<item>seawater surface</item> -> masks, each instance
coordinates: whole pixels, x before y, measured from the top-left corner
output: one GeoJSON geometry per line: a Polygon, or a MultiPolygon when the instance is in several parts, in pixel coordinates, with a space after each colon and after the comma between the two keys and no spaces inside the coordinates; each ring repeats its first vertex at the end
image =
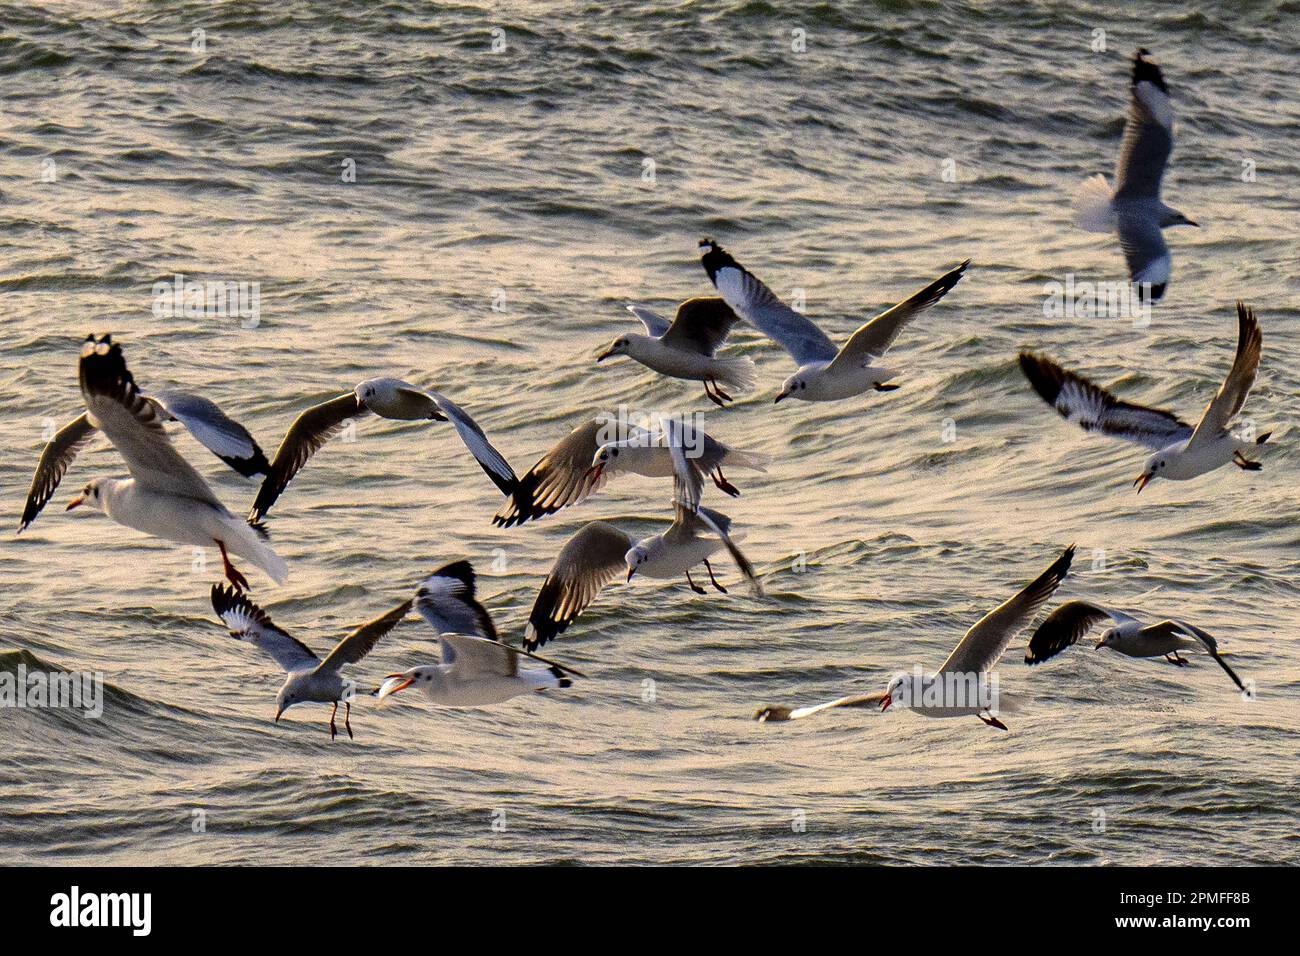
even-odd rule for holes
{"type": "MultiPolygon", "coordinates": [[[[0,855],[6,862],[165,863],[741,862],[1254,864],[1300,861],[1295,804],[1300,677],[1297,227],[1300,126],[1296,1],[1157,6],[1139,15],[1094,2],[643,3],[0,4],[0,444],[0,511],[14,529],[46,430],[77,415],[76,351],[88,331],[113,331],[142,385],[199,390],[249,425],[270,454],[297,412],[381,373],[443,390],[472,412],[520,473],[572,426],[598,411],[700,411],[717,438],[774,456],[769,474],[731,473],[743,497],[705,499],[733,516],[769,593],[759,601],[720,563],[730,595],[695,596],[682,583],[615,585],[547,651],[592,675],[569,690],[478,711],[433,711],[418,700],[354,708],[355,741],[329,741],[324,707],[298,707],[274,725],[275,667],[220,628],[207,602],[218,561],[62,506],[89,478],[124,472],[111,446],[83,452],[45,513],[22,536],[0,536],[0,667],[101,672],[107,685],[102,718],[48,710],[0,710],[0,855]],[[969,256],[967,278],[896,343],[899,390],[826,406],[770,401],[792,366],[772,343],[741,327],[730,348],[757,361],[760,389],[720,412],[693,386],[594,355],[631,322],[625,302],[674,303],[710,291],[694,246],[707,233],[842,340],[862,321],[969,256]],[[1184,669],[1079,647],[1031,671],[1018,637],[1002,662],[1002,689],[1027,701],[1004,734],[977,722],[844,710],[786,726],[754,723],[756,708],[879,689],[895,671],[938,665],[967,628],[1075,541],[1080,555],[1060,595],[1187,618],[1211,631],[1258,696],[1246,702],[1207,657],[1184,669]],[[1128,56],[1142,44],[1162,63],[1180,118],[1164,197],[1203,226],[1169,231],[1175,278],[1150,323],[1044,315],[1046,283],[1123,279],[1117,241],[1074,229],[1068,199],[1081,178],[1113,168],[1127,100],[1128,56]],[[1259,311],[1265,357],[1246,417],[1275,436],[1257,474],[1226,468],[1192,482],[1130,487],[1145,453],[1065,424],[1030,391],[1015,363],[1018,349],[1039,349],[1128,397],[1197,417],[1231,362],[1238,297],[1259,311]],[[260,318],[155,316],[152,288],[177,276],[260,282],[260,318]]],[[[580,507],[518,529],[491,526],[500,498],[447,427],[365,419],[306,466],[272,513],[273,542],[293,571],[281,589],[246,568],[276,622],[322,652],[448,560],[473,560],[484,599],[513,641],[555,553],[584,522],[602,517],[647,534],[671,516],[667,486],[629,476],[580,507]]],[[[414,615],[353,671],[363,682],[435,657],[432,635],[414,615]]],[[[255,490],[182,435],[176,440],[236,512],[255,490]]]]}

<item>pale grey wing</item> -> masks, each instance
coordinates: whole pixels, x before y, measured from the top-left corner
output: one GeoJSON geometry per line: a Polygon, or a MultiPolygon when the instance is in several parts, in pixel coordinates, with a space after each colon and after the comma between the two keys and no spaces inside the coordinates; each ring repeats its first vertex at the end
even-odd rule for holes
{"type": "Polygon", "coordinates": [[[718,536],[740,571],[749,582],[756,596],[763,597],[763,589],[752,565],[735,543],[729,533],[731,521],[727,516],[708,508],[700,507],[694,516],[707,528],[718,536]]]}
{"type": "Polygon", "coordinates": [[[754,718],[760,722],[780,722],[803,719],[834,708],[866,708],[877,707],[883,702],[885,695],[882,691],[876,693],[846,696],[824,703],[798,708],[793,708],[777,705],[770,705],[759,710],[754,718]]]}
{"type": "Polygon", "coordinates": [[[286,672],[314,669],[319,663],[318,657],[305,645],[274,624],[269,615],[239,591],[215,583],[210,591],[213,609],[225,624],[233,637],[252,643],[269,656],[286,672]]]}
{"type": "Polygon", "coordinates": [[[1125,258],[1131,283],[1150,283],[1151,301],[1158,301],[1163,296],[1172,273],[1172,258],[1157,219],[1139,212],[1123,212],[1118,215],[1117,230],[1121,248],[1125,258]]]}
{"type": "Polygon", "coordinates": [[[575,669],[549,659],[503,643],[497,640],[451,635],[442,635],[441,659],[443,664],[456,664],[452,676],[456,678],[495,676],[513,676],[517,675],[519,658],[534,660],[558,672],[584,678],[585,674],[575,669]],[[472,669],[462,670],[461,663],[467,659],[482,661],[482,667],[471,665],[472,669]],[[509,673],[501,670],[501,660],[508,660],[509,673]]]}
{"type": "Polygon", "coordinates": [[[157,402],[170,417],[180,422],[201,444],[245,478],[268,473],[270,465],[258,443],[244,426],[227,416],[217,404],[203,397],[180,391],[169,390],[151,393],[148,397],[157,402]]]}
{"type": "Polygon", "coordinates": [[[1175,620],[1161,623],[1166,624],[1172,624],[1182,629],[1185,633],[1198,639],[1203,645],[1208,653],[1230,677],[1241,691],[1247,692],[1247,688],[1234,670],[1220,656],[1216,639],[1206,631],[1194,625],[1175,620]]]}
{"type": "Polygon", "coordinates": [[[362,625],[340,641],[316,669],[322,673],[336,671],[346,664],[357,663],[371,651],[380,638],[392,630],[409,612],[413,603],[413,599],[408,599],[374,620],[362,625]]]}
{"type": "Polygon", "coordinates": [[[567,506],[579,503],[604,485],[608,478],[603,472],[597,473],[592,465],[595,454],[601,444],[626,440],[633,432],[644,434],[644,429],[626,427],[613,418],[598,417],[574,429],[542,457],[525,475],[518,479],[508,499],[493,519],[493,523],[502,527],[509,527],[552,514],[567,506]]]}
{"type": "Polygon", "coordinates": [[[570,539],[561,551],[540,590],[531,610],[525,630],[524,645],[530,651],[544,644],[562,632],[595,600],[602,588],[626,568],[625,555],[635,542],[629,535],[617,528],[604,522],[592,522],[585,526],[570,539]]]}
{"type": "Polygon", "coordinates": [[[123,458],[137,486],[152,491],[190,498],[209,505],[225,514],[225,509],[202,477],[175,449],[165,431],[166,412],[142,395],[125,363],[120,345],[112,342],[108,334],[97,339],[90,337],[83,344],[79,365],[79,380],[90,423],[103,431],[123,458]]]}
{"type": "Polygon", "coordinates": [[[700,438],[702,434],[695,426],[679,417],[665,416],[661,421],[674,472],[674,492],[678,500],[692,512],[699,507],[703,486],[704,476],[698,457],[688,457],[693,449],[702,449],[700,438]]]}
{"type": "Polygon", "coordinates": [[[368,409],[361,404],[354,392],[349,392],[309,408],[297,417],[284,437],[259,490],[250,512],[250,520],[257,521],[263,518],[290,482],[307,462],[324,444],[340,432],[348,420],[368,413],[368,409]]]}
{"type": "Polygon", "coordinates": [[[718,292],[730,307],[745,320],[783,347],[801,367],[811,362],[831,362],[839,351],[826,334],[807,318],[784,303],[764,283],[738,263],[716,243],[706,239],[701,242],[702,264],[718,292]]]}
{"type": "Polygon", "coordinates": [[[469,414],[441,393],[429,392],[436,405],[453,425],[467,448],[475,458],[483,470],[504,495],[510,495],[517,483],[517,478],[507,460],[490,442],[485,434],[469,414]]]}
{"type": "Polygon", "coordinates": [[[18,529],[19,534],[33,522],[56,491],[64,475],[79,452],[95,434],[96,428],[91,424],[87,413],[83,413],[58,431],[44,447],[34,474],[18,529]]]}
{"type": "Polygon", "coordinates": [[[1115,198],[1158,198],[1162,178],[1173,146],[1172,129],[1174,115],[1171,101],[1159,67],[1142,57],[1146,51],[1140,50],[1134,60],[1131,82],[1131,97],[1116,172],[1115,198]]]}
{"type": "Polygon", "coordinates": [[[662,336],[663,344],[711,358],[727,337],[733,327],[740,319],[724,299],[716,297],[699,297],[685,300],[679,305],[672,325],[662,336]]]}
{"type": "Polygon", "coordinates": [[[669,320],[650,308],[641,304],[629,303],[626,308],[641,321],[648,335],[658,338],[664,335],[669,329],[671,324],[669,320]]]}
{"type": "Polygon", "coordinates": [[[992,670],[1015,635],[1031,622],[1036,613],[1052,596],[1069,571],[1075,548],[1072,544],[1037,578],[970,628],[940,669],[939,673],[978,674],[992,670]]]}
{"type": "Polygon", "coordinates": [[[489,613],[475,597],[476,576],[470,563],[463,560],[446,565],[421,582],[416,595],[415,608],[437,634],[453,633],[476,636],[496,640],[498,635],[489,613]]]}
{"type": "Polygon", "coordinates": [[[1123,621],[1132,619],[1099,605],[1080,600],[1072,600],[1063,604],[1051,612],[1036,629],[1030,640],[1024,662],[1033,665],[1048,660],[1078,642],[1096,625],[1104,620],[1123,621]]]}
{"type": "Polygon", "coordinates": [[[1048,358],[1024,352],[1019,357],[1021,369],[1041,398],[1060,413],[1067,420],[1077,424],[1087,431],[1095,431],[1158,450],[1191,437],[1193,428],[1169,412],[1121,401],[1109,392],[1078,375],[1063,368],[1048,358]]]}
{"type": "Polygon", "coordinates": [[[937,303],[960,281],[971,260],[967,259],[956,268],[946,273],[906,299],[861,326],[850,338],[839,352],[831,366],[864,367],[885,354],[902,330],[913,318],[937,303]]]}
{"type": "Polygon", "coordinates": [[[1189,448],[1214,440],[1226,431],[1233,418],[1240,412],[1256,379],[1262,351],[1262,334],[1253,310],[1238,301],[1239,338],[1233,364],[1223,384],[1208,405],[1191,438],[1189,448]]]}

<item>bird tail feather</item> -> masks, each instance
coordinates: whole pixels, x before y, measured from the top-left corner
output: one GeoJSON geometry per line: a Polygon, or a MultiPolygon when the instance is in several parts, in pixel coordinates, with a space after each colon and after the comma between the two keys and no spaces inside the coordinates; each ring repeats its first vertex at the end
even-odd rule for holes
{"type": "Polygon", "coordinates": [[[1073,202],[1075,222],[1078,227],[1088,232],[1110,232],[1116,228],[1116,220],[1112,205],[1111,188],[1105,177],[1099,173],[1080,183],[1075,192],[1073,202]]]}

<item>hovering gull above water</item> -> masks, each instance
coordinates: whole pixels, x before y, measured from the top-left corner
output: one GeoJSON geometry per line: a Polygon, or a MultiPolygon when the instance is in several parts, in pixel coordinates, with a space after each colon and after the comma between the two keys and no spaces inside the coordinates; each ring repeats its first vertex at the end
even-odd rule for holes
{"type": "MultiPolygon", "coordinates": [[[[179,421],[196,439],[228,465],[246,478],[266,473],[270,466],[260,447],[246,428],[226,415],[216,404],[203,397],[180,391],[171,390],[142,396],[158,407],[161,417],[167,421],[179,421]]],[[[46,445],[38,462],[18,530],[19,534],[32,523],[56,491],[64,475],[76,457],[98,431],[84,412],[57,432],[46,445]]]]}
{"type": "Polygon", "coordinates": [[[1098,173],[1078,186],[1074,200],[1076,223],[1083,230],[1118,234],[1132,283],[1149,283],[1152,302],[1163,297],[1171,275],[1171,256],[1161,230],[1174,225],[1199,225],[1160,200],[1160,185],[1173,145],[1172,133],[1174,113],[1168,90],[1158,65],[1144,58],[1150,55],[1147,49],[1139,49],[1134,57],[1131,84],[1131,99],[1123,136],[1113,193],[1104,176],[1098,173]]]}
{"type": "Polygon", "coordinates": [[[1229,432],[1228,427],[1241,410],[1256,377],[1262,349],[1262,336],[1253,310],[1237,302],[1239,337],[1233,364],[1225,380],[1194,429],[1170,412],[1121,401],[1108,392],[1044,357],[1025,352],[1020,355],[1020,366],[1038,394],[1067,420],[1076,422],[1087,431],[1097,431],[1156,449],[1134,482],[1139,492],[1153,479],[1191,480],[1231,461],[1244,470],[1258,471],[1262,463],[1245,458],[1245,450],[1265,443],[1272,433],[1265,433],[1250,441],[1241,440],[1229,432]]]}
{"type": "Polygon", "coordinates": [[[354,390],[307,409],[298,416],[283,439],[253,505],[250,516],[254,521],[263,518],[292,479],[318,449],[337,434],[348,420],[370,413],[389,419],[451,421],[465,445],[488,476],[504,494],[510,494],[517,480],[508,462],[491,444],[481,429],[465,411],[440,393],[421,389],[395,378],[377,378],[362,382],[354,390]]]}
{"type": "Polygon", "coordinates": [[[870,390],[889,391],[900,386],[888,382],[900,373],[874,364],[884,356],[901,330],[917,315],[936,304],[959,282],[970,259],[863,325],[839,349],[817,325],[779,299],[768,286],[743,267],[714,241],[705,237],[699,244],[703,265],[711,281],[733,310],[787,351],[799,367],[786,381],[774,402],[792,397],[807,401],[834,401],[849,398],[870,390]]]}
{"type": "Polygon", "coordinates": [[[417,666],[399,674],[390,674],[374,693],[381,700],[411,686],[423,692],[435,705],[445,707],[475,707],[498,703],[523,694],[572,686],[570,676],[585,677],[581,672],[500,642],[490,614],[475,598],[475,573],[468,561],[458,561],[438,569],[420,585],[414,606],[439,637],[441,663],[417,666]],[[543,667],[520,668],[521,659],[539,662],[543,667]]]}
{"type": "Polygon", "coordinates": [[[1084,637],[1100,622],[1108,620],[1114,624],[1102,632],[1096,648],[1109,648],[1130,657],[1141,658],[1163,657],[1170,663],[1185,667],[1189,662],[1178,654],[1180,650],[1194,649],[1203,650],[1214,659],[1242,691],[1247,690],[1240,678],[1219,654],[1217,642],[1210,634],[1195,626],[1171,619],[1148,625],[1125,613],[1081,600],[1074,600],[1065,603],[1053,611],[1036,630],[1030,641],[1024,662],[1033,666],[1052,658],[1084,637]]]}
{"type": "Polygon", "coordinates": [[[739,318],[723,299],[714,297],[698,297],[681,302],[672,323],[645,305],[629,305],[628,309],[642,321],[647,335],[631,333],[620,336],[597,357],[597,363],[622,354],[661,374],[681,379],[702,381],[708,398],[720,407],[734,400],[720,385],[741,393],[754,388],[756,380],[753,362],[746,357],[717,358],[716,353],[739,318]]]}
{"type": "Polygon", "coordinates": [[[287,564],[262,540],[265,532],[227,511],[196,470],[177,453],[162,426],[167,416],[161,405],[142,396],[126,364],[120,347],[107,335],[87,338],[82,347],[79,364],[80,385],[87,411],[87,423],[103,432],[126,462],[131,477],[96,479],[66,506],[69,511],[83,504],[102,512],[121,525],[182,544],[219,547],[227,578],[238,587],[248,587],[247,579],[230,563],[229,554],[246,558],[280,584],[288,577],[287,564]]]}
{"type": "Polygon", "coordinates": [[[693,512],[679,501],[675,503],[675,519],[665,532],[638,541],[613,525],[600,521],[588,523],[568,541],[558,556],[533,605],[525,631],[525,647],[532,651],[564,631],[595,599],[601,590],[625,569],[627,582],[637,575],[667,581],[685,575],[689,586],[699,595],[707,592],[690,577],[690,570],[702,562],[715,589],[726,594],[726,588],[717,581],[708,558],[724,547],[759,597],[764,593],[751,564],[737,546],[730,532],[731,519],[704,506],[693,512]]]}
{"type": "Polygon", "coordinates": [[[883,712],[896,702],[925,717],[942,718],[974,715],[990,726],[1004,730],[1008,729],[989,708],[1010,712],[1016,703],[1005,694],[992,697],[988,674],[995,667],[1013,638],[1030,623],[1035,615],[1054,593],[1068,573],[1075,549],[1072,544],[1037,578],[970,628],[937,673],[918,678],[918,674],[900,673],[890,680],[883,693],[845,696],[826,703],[800,708],[765,706],[755,716],[761,723],[802,719],[832,708],[879,706],[883,712]]]}
{"type": "Polygon", "coordinates": [[[371,651],[377,642],[403,619],[411,608],[412,601],[408,599],[378,618],[359,627],[339,642],[323,661],[304,644],[276,625],[265,611],[239,592],[214,584],[211,593],[212,607],[235,638],[252,643],[273,659],[286,673],[286,680],[277,694],[275,721],[279,721],[285,710],[300,703],[329,703],[333,705],[329,725],[331,739],[336,738],[337,730],[335,721],[338,703],[345,703],[345,728],[350,739],[354,736],[350,724],[350,700],[356,690],[353,682],[344,678],[341,672],[343,665],[357,663],[371,651]]]}
{"type": "MultiPolygon", "coordinates": [[[[553,514],[567,506],[580,503],[601,488],[613,476],[624,471],[653,478],[681,476],[680,462],[675,463],[665,430],[657,432],[611,417],[597,417],[577,427],[555,445],[518,481],[510,497],[492,521],[500,527],[510,527],[553,514]]],[[[732,448],[699,431],[693,431],[682,438],[697,450],[686,457],[696,476],[708,475],[721,490],[734,497],[741,493],[724,475],[722,465],[764,472],[768,456],[732,448]]],[[[690,485],[699,485],[695,477],[690,477],[690,485]]],[[[692,496],[698,501],[698,490],[692,496]]]]}

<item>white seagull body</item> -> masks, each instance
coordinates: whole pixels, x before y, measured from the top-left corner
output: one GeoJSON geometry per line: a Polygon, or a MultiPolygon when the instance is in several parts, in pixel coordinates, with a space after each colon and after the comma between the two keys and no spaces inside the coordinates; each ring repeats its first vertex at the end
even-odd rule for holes
{"type": "Polygon", "coordinates": [[[1265,443],[1272,432],[1247,440],[1230,433],[1229,427],[1242,408],[1256,377],[1262,353],[1262,336],[1254,311],[1238,301],[1237,306],[1239,334],[1234,361],[1222,386],[1207,406],[1195,429],[1170,412],[1121,401],[1104,389],[1044,357],[1025,352],[1020,354],[1020,367],[1038,394],[1068,420],[1076,422],[1087,431],[1097,431],[1154,449],[1134,483],[1139,492],[1153,479],[1190,480],[1232,462],[1244,470],[1257,471],[1262,464],[1244,457],[1247,450],[1265,443]]]}
{"type": "Polygon", "coordinates": [[[580,672],[500,642],[489,612],[475,599],[475,574],[469,562],[461,561],[442,567],[421,584],[415,602],[416,609],[439,636],[441,663],[417,666],[399,674],[389,675],[375,693],[380,700],[409,687],[419,690],[436,706],[457,708],[485,706],[503,702],[519,695],[572,686],[569,675],[584,677],[580,672]],[[526,661],[537,661],[542,667],[520,667],[526,661]]]}
{"type": "Polygon", "coordinates": [[[1032,636],[1025,658],[1027,664],[1036,665],[1057,655],[1083,638],[1100,622],[1108,620],[1113,624],[1102,632],[1095,648],[1108,648],[1126,656],[1137,658],[1163,657],[1170,663],[1182,666],[1189,663],[1178,654],[1182,649],[1203,651],[1213,658],[1241,690],[1247,690],[1238,675],[1220,656],[1216,639],[1200,628],[1174,619],[1168,619],[1149,625],[1128,614],[1086,601],[1074,600],[1061,605],[1045,619],[1032,636]]]}
{"type": "Polygon", "coordinates": [[[504,494],[511,494],[516,478],[508,462],[491,444],[482,430],[468,413],[440,393],[422,389],[395,378],[377,378],[362,382],[354,390],[312,407],[300,414],[284,437],[255,500],[250,516],[254,521],[263,518],[287,485],[318,449],[338,433],[349,420],[371,413],[387,419],[450,421],[482,469],[504,494]]]}
{"type": "Polygon", "coordinates": [[[1118,232],[1132,283],[1150,283],[1150,301],[1162,298],[1171,276],[1171,256],[1161,230],[1174,225],[1198,225],[1160,200],[1160,184],[1172,149],[1174,113],[1168,90],[1158,65],[1143,58],[1150,52],[1140,48],[1134,56],[1131,84],[1131,97],[1116,173],[1114,192],[1101,174],[1084,181],[1077,189],[1074,200],[1076,225],[1090,232],[1118,232]]]}
{"type": "Polygon", "coordinates": [[[215,544],[221,553],[227,577],[238,586],[248,586],[245,577],[229,562],[229,553],[246,558],[280,584],[288,577],[287,565],[265,542],[260,531],[225,508],[203,478],[175,450],[162,426],[168,415],[161,405],[142,395],[125,363],[120,346],[105,335],[97,339],[91,335],[83,345],[79,365],[79,378],[89,425],[103,432],[126,461],[131,478],[94,479],[67,506],[68,511],[83,504],[104,512],[118,524],[178,543],[209,547],[215,544]]]}
{"type": "Polygon", "coordinates": [[[777,722],[804,718],[829,709],[841,707],[865,707],[879,704],[882,712],[895,704],[930,718],[977,716],[986,724],[1004,730],[1008,728],[997,718],[997,712],[1014,710],[1014,702],[1005,695],[993,695],[989,676],[1015,635],[1031,622],[1035,614],[1051,597],[1068,573],[1075,549],[1072,544],[1037,578],[970,628],[937,672],[929,675],[902,673],[893,677],[881,694],[846,696],[823,704],[801,708],[770,706],[761,709],[755,716],[761,722],[777,722]]]}
{"type": "Polygon", "coordinates": [[[332,740],[336,735],[335,717],[339,703],[345,703],[345,728],[350,738],[354,735],[350,726],[350,702],[355,693],[355,684],[342,676],[343,665],[357,663],[371,651],[379,639],[395,627],[409,612],[412,602],[408,599],[378,618],[359,627],[340,641],[323,661],[304,644],[276,625],[267,613],[241,593],[213,585],[211,599],[213,608],[235,638],[252,643],[273,659],[286,673],[286,678],[277,695],[276,723],[287,708],[303,703],[328,703],[333,705],[329,726],[332,740]]]}
{"type": "Polygon", "coordinates": [[[899,373],[878,364],[903,328],[920,313],[936,304],[960,281],[970,259],[860,327],[839,349],[818,326],[779,299],[771,289],[737,262],[713,240],[706,238],[699,241],[702,265],[717,290],[736,313],[785,349],[799,368],[785,383],[775,402],[791,397],[807,401],[836,401],[860,395],[870,390],[887,391],[899,387],[888,382],[899,373]]]}
{"type": "Polygon", "coordinates": [[[672,323],[647,306],[632,304],[627,307],[643,324],[647,334],[625,334],[616,339],[595,359],[598,363],[615,356],[626,356],[658,373],[675,378],[704,382],[706,397],[721,407],[733,399],[720,385],[741,393],[752,389],[756,381],[753,362],[745,357],[718,357],[715,353],[739,318],[722,298],[690,298],[680,304],[672,323]]]}

